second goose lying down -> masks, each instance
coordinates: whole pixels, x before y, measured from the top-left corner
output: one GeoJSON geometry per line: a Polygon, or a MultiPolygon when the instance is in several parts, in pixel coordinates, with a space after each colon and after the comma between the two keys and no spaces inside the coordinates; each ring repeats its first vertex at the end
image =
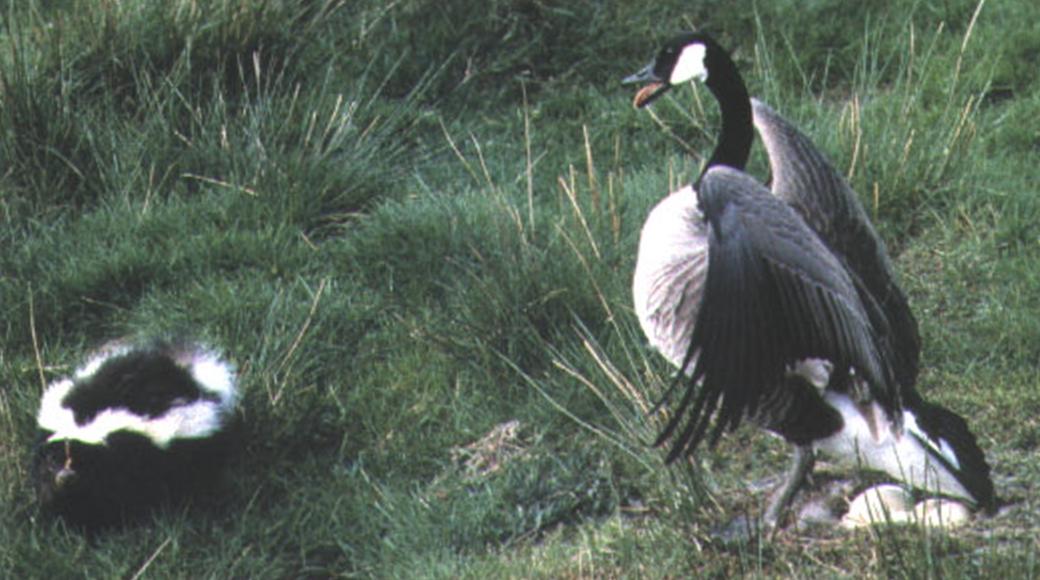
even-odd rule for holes
{"type": "Polygon", "coordinates": [[[633,286],[636,313],[651,344],[685,375],[686,391],[657,442],[673,441],[667,461],[692,452],[706,437],[712,443],[746,418],[790,441],[795,447],[793,467],[766,509],[764,524],[774,528],[813,465],[815,450],[872,469],[929,492],[966,501],[988,511],[996,503],[988,464],[962,417],[923,400],[915,388],[920,348],[916,322],[896,281],[885,250],[852,189],[809,139],[765,105],[750,98],[730,56],[708,35],[690,33],[667,42],[651,65],[625,79],[625,83],[647,83],[636,96],[635,106],[644,107],[672,87],[696,79],[704,82],[720,105],[722,125],[717,144],[698,181],[667,196],[649,214],[642,231],[633,286]],[[765,143],[773,176],[771,190],[744,172],[756,127],[765,143]]]}

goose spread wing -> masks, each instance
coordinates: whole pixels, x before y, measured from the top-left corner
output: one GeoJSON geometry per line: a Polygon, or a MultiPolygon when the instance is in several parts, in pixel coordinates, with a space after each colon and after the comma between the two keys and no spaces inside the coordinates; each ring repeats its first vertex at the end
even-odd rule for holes
{"type": "Polygon", "coordinates": [[[870,312],[872,321],[879,333],[889,341],[895,356],[893,367],[898,383],[906,390],[912,389],[918,373],[920,346],[918,327],[905,295],[896,282],[895,275],[883,243],[873,227],[857,196],[844,178],[804,134],[765,104],[752,98],[753,120],[767,150],[771,168],[773,193],[793,207],[845,265],[856,281],[859,292],[871,295],[860,297],[877,305],[877,310],[870,312]]]}
{"type": "Polygon", "coordinates": [[[876,334],[847,272],[798,214],[751,177],[739,171],[720,166],[707,171],[698,185],[699,204],[710,227],[708,268],[703,297],[684,365],[693,365],[682,400],[658,440],[659,444],[672,437],[683,424],[668,456],[668,462],[695,447],[710,431],[713,444],[725,430],[734,428],[743,417],[757,413],[759,404],[782,383],[788,366],[809,357],[831,360],[836,371],[852,369],[866,380],[879,401],[891,401],[888,361],[884,346],[876,334]]]}

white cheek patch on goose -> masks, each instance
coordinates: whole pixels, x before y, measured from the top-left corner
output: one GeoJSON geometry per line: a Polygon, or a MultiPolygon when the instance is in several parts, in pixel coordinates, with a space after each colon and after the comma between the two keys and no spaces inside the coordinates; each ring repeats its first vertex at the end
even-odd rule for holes
{"type": "Polygon", "coordinates": [[[708,77],[708,71],[705,64],[706,48],[704,44],[697,43],[689,45],[683,48],[677,59],[676,63],[672,70],[669,80],[670,85],[676,85],[688,81],[696,79],[702,81],[706,81],[708,77]]]}

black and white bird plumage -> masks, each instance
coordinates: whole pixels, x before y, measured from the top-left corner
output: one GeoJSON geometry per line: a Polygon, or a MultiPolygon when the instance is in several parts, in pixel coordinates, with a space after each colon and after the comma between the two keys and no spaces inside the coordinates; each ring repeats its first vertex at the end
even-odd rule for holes
{"type": "Polygon", "coordinates": [[[236,370],[215,351],[193,342],[150,341],[142,343],[112,343],[92,355],[72,376],[51,383],[44,392],[37,416],[39,439],[34,452],[32,472],[34,488],[44,510],[91,529],[129,521],[166,500],[182,498],[209,491],[226,460],[237,396],[236,370]]]}
{"type": "Polygon", "coordinates": [[[809,469],[816,450],[885,472],[909,484],[991,508],[994,500],[988,465],[966,423],[952,412],[924,401],[916,391],[920,344],[916,323],[881,242],[853,190],[809,139],[767,106],[749,96],[736,67],[724,49],[706,34],[684,34],[665,44],[654,61],[624,82],[646,84],[636,95],[635,106],[644,107],[672,87],[691,80],[701,80],[718,100],[723,120],[716,147],[697,182],[670,194],[651,211],[642,230],[633,287],[636,314],[650,343],[685,374],[686,391],[657,443],[673,442],[668,461],[693,451],[704,438],[713,443],[724,432],[748,418],[796,445],[796,467],[766,517],[775,519],[809,469]],[[756,128],[766,147],[773,175],[770,189],[743,172],[756,128]]]}
{"type": "MultiPolygon", "coordinates": [[[[853,283],[845,269],[796,212],[749,175],[726,166],[715,166],[705,173],[698,185],[699,204],[709,224],[708,267],[701,307],[689,343],[687,356],[696,355],[689,381],[700,384],[695,400],[691,388],[678,408],[690,419],[671,452],[672,459],[701,440],[714,414],[711,438],[715,442],[723,430],[735,427],[744,416],[756,416],[769,390],[785,379],[789,364],[812,358],[829,360],[836,369],[856,368],[870,384],[890,385],[885,361],[853,283]]],[[[671,437],[675,422],[662,435],[662,440],[671,437]]]]}

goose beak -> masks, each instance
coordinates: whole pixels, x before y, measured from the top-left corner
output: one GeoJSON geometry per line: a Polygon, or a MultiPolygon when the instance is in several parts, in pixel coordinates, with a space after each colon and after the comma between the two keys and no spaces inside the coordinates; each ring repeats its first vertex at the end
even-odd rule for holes
{"type": "Polygon", "coordinates": [[[637,108],[642,108],[648,105],[662,95],[672,87],[662,80],[654,71],[654,63],[651,63],[638,72],[626,77],[622,80],[622,84],[629,85],[627,84],[647,83],[636,94],[633,100],[633,106],[637,108]]]}
{"type": "Polygon", "coordinates": [[[652,62],[639,71],[622,79],[622,84],[630,84],[654,82],[662,82],[662,79],[659,78],[654,71],[654,63],[652,62]]]}

